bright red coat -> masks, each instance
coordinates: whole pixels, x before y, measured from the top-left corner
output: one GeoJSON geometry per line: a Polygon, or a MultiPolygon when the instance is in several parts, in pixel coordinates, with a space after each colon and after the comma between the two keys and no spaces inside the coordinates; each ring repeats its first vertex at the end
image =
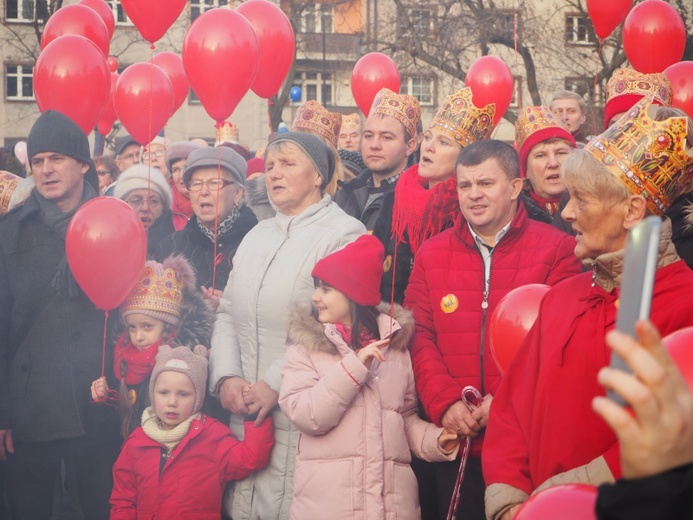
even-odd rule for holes
{"type": "MultiPolygon", "coordinates": [[[[490,281],[487,308],[483,310],[485,275],[483,259],[465,220],[460,217],[454,227],[426,241],[417,254],[403,305],[413,310],[417,326],[411,353],[418,394],[425,411],[432,422],[440,426],[442,417],[450,406],[461,398],[461,389],[472,384],[483,394],[494,393],[500,381],[500,374],[490,353],[488,331],[490,318],[499,301],[511,290],[522,285],[537,283],[553,285],[580,272],[580,263],[574,255],[575,238],[545,224],[529,219],[521,203],[507,233],[494,248],[491,258],[490,281]],[[452,294],[457,301],[457,308],[451,312],[444,312],[440,301],[452,294]]],[[[479,457],[481,445],[479,437],[473,442],[472,454],[479,457]]]]}
{"type": "Polygon", "coordinates": [[[172,452],[161,469],[162,458],[166,456],[166,448],[146,435],[140,426],[128,438],[114,467],[114,486],[111,497],[111,520],[130,519],[159,519],[163,520],[184,519],[209,520],[221,518],[222,498],[226,483],[230,480],[242,479],[267,465],[273,443],[273,427],[271,419],[267,418],[259,428],[255,428],[252,422],[245,422],[244,441],[237,440],[226,425],[202,413],[200,420],[192,420],[189,432],[172,452]]]}

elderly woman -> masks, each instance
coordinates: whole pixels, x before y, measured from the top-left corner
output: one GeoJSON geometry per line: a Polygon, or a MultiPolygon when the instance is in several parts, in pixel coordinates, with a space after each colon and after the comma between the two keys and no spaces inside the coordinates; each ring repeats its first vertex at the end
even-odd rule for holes
{"type": "Polygon", "coordinates": [[[195,269],[198,283],[202,284],[204,293],[217,305],[228,280],[233,258],[243,238],[258,223],[254,213],[243,203],[246,163],[240,155],[230,148],[196,148],[188,156],[184,172],[181,176],[189,192],[194,215],[183,229],[162,240],[156,258],[166,258],[173,254],[181,254],[189,260],[195,269]]]}
{"type": "MultiPolygon", "coordinates": [[[[596,417],[591,408],[592,399],[605,393],[597,382],[597,372],[610,362],[609,351],[604,341],[605,333],[613,328],[617,314],[625,246],[629,230],[649,214],[662,215],[675,198],[688,188],[693,167],[693,157],[687,153],[686,136],[693,128],[686,117],[661,118],[649,99],[644,99],[608,130],[563,161],[563,175],[571,199],[562,214],[576,232],[575,254],[591,271],[575,276],[552,288],[543,299],[537,320],[504,376],[493,404],[484,445],[483,466],[487,486],[486,509],[488,519],[513,518],[520,504],[535,492],[556,484],[581,482],[596,485],[613,481],[621,476],[618,444],[615,436],[607,424],[596,417]]],[[[678,256],[671,240],[671,223],[665,218],[662,229],[650,319],[664,335],[693,324],[693,273],[678,256]]]]}
{"type": "Polygon", "coordinates": [[[94,165],[97,173],[99,185],[99,195],[105,195],[107,190],[111,187],[115,185],[115,182],[120,172],[113,158],[109,156],[98,156],[93,159],[94,165]]]}
{"type": "Polygon", "coordinates": [[[249,478],[236,482],[226,510],[234,520],[253,519],[287,519],[293,492],[292,476],[298,433],[277,406],[281,379],[281,368],[286,347],[288,309],[294,303],[307,301],[315,288],[311,272],[317,261],[354,240],[366,231],[360,222],[346,215],[324,192],[334,173],[334,156],[319,138],[307,133],[289,132],[278,135],[268,146],[265,157],[268,192],[277,213],[274,218],[262,221],[247,234],[234,257],[234,266],[217,312],[210,361],[210,391],[219,397],[224,408],[232,412],[231,428],[238,436],[243,434],[243,418],[256,417],[258,424],[270,414],[274,420],[275,442],[268,467],[249,478]]]}
{"type": "Polygon", "coordinates": [[[200,148],[200,145],[189,141],[172,142],[166,150],[165,163],[167,171],[171,173],[171,190],[173,199],[172,210],[183,214],[190,219],[194,213],[192,206],[190,194],[184,180],[184,169],[186,160],[191,152],[200,148]]]}
{"type": "Polygon", "coordinates": [[[183,228],[187,222],[187,217],[178,213],[173,213],[171,209],[172,199],[171,190],[164,176],[158,169],[142,164],[135,164],[120,175],[116,183],[114,195],[132,207],[142,222],[147,233],[148,241],[147,251],[150,257],[156,258],[156,252],[160,242],[175,231],[183,228]]]}

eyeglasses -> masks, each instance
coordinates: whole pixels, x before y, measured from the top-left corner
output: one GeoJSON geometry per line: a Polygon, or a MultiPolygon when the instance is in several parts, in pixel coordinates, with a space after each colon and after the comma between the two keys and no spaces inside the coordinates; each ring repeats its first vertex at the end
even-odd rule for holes
{"type": "Polygon", "coordinates": [[[186,186],[188,190],[194,192],[202,190],[202,187],[206,185],[210,191],[217,191],[235,183],[226,179],[214,178],[206,181],[198,180],[193,180],[187,183],[186,186]]]}
{"type": "Polygon", "coordinates": [[[139,152],[133,152],[126,154],[117,156],[117,159],[129,161],[130,160],[135,160],[139,163],[139,152]]]}
{"type": "Polygon", "coordinates": [[[108,170],[98,169],[100,170],[96,170],[97,174],[103,176],[109,175],[112,173],[108,170]]]}
{"type": "MultiPolygon", "coordinates": [[[[134,209],[140,208],[146,202],[146,199],[142,197],[137,196],[129,198],[123,200],[134,209]]],[[[157,197],[150,197],[147,205],[151,208],[155,208],[163,204],[162,203],[161,199],[157,197]]]]}
{"type": "Polygon", "coordinates": [[[142,154],[143,159],[149,157],[149,154],[150,156],[159,158],[164,157],[164,156],[166,152],[165,150],[159,150],[148,152],[150,151],[144,150],[143,149],[142,154]]]}

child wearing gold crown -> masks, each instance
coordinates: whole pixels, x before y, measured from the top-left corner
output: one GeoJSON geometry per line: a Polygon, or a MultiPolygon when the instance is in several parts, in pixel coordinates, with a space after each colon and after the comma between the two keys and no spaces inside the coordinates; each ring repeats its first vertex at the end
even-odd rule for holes
{"type": "MultiPolygon", "coordinates": [[[[118,405],[121,417],[121,434],[126,438],[139,423],[142,412],[150,404],[148,388],[157,353],[162,345],[169,344],[193,347],[198,344],[208,346],[211,335],[212,315],[197,286],[193,268],[183,256],[172,256],[160,263],[147,261],[138,282],[119,309],[121,323],[125,328],[117,337],[114,350],[114,375],[119,382],[118,405]]],[[[91,389],[93,402],[103,401],[108,396],[109,388],[105,376],[93,381],[91,389]]]]}

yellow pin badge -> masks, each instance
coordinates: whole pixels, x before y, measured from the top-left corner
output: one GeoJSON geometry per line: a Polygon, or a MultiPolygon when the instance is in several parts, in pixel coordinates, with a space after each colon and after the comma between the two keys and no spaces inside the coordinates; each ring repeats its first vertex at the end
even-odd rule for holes
{"type": "Polygon", "coordinates": [[[445,313],[452,313],[457,309],[459,305],[459,301],[457,297],[453,294],[448,294],[442,298],[440,304],[441,310],[445,313]]]}

